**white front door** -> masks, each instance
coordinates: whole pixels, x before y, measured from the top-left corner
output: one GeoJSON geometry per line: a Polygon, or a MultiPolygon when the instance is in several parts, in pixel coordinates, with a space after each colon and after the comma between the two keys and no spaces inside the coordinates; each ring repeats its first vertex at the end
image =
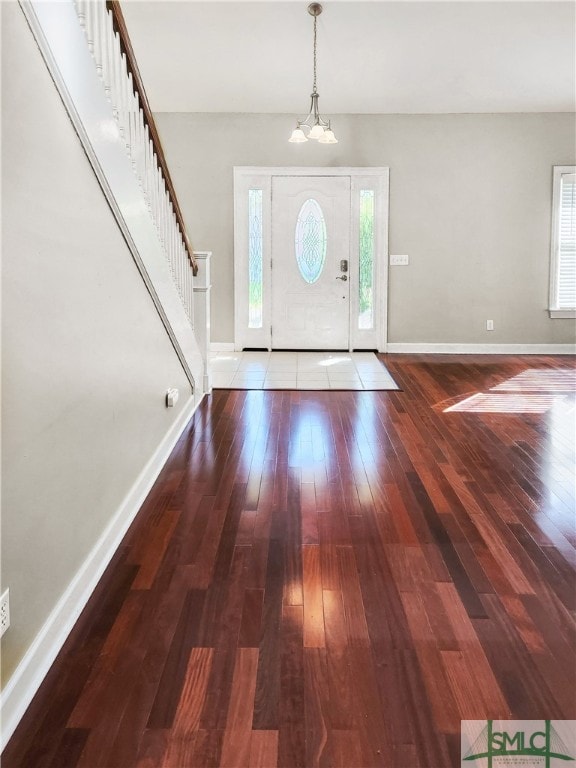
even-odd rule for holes
{"type": "Polygon", "coordinates": [[[272,236],[271,240],[272,262],[272,317],[272,349],[291,349],[348,350],[350,345],[350,177],[319,177],[277,176],[272,178],[272,236]]]}
{"type": "Polygon", "coordinates": [[[388,168],[263,168],[234,168],[234,349],[265,349],[386,350],[387,316],[387,256],[388,168]],[[348,260],[348,272],[343,271],[341,262],[348,260]]]}

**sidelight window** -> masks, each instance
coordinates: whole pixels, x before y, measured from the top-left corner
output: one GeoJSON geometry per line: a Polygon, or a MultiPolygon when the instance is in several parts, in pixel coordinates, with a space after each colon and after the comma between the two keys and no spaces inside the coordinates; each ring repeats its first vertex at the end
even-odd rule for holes
{"type": "Polygon", "coordinates": [[[360,190],[359,239],[359,298],[358,328],[362,330],[369,330],[374,328],[374,190],[360,190]]]}
{"type": "Polygon", "coordinates": [[[249,328],[261,328],[263,323],[263,210],[263,194],[262,189],[249,189],[248,194],[248,240],[249,244],[248,253],[249,288],[249,328]]]}

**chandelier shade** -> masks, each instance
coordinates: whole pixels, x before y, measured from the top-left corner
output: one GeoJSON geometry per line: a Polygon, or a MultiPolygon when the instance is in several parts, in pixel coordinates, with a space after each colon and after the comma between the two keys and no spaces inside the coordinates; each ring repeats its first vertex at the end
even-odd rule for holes
{"type": "Polygon", "coordinates": [[[307,138],[301,128],[297,126],[293,131],[289,140],[289,142],[294,143],[302,143],[307,141],[307,138]]]}
{"type": "Polygon", "coordinates": [[[311,139],[323,144],[334,144],[338,142],[331,128],[330,122],[323,119],[319,111],[318,101],[319,96],[317,89],[317,18],[322,12],[322,5],[318,3],[311,3],[308,7],[308,13],[314,17],[313,38],[313,86],[309,114],[303,119],[298,121],[289,139],[289,143],[303,143],[311,139]]]}

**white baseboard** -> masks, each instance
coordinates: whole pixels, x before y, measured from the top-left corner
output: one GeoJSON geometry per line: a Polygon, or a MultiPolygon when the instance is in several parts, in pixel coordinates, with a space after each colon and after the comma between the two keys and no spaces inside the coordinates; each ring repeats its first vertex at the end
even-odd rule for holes
{"type": "MultiPolygon", "coordinates": [[[[386,353],[406,353],[423,354],[427,353],[446,354],[517,354],[556,355],[569,355],[576,354],[576,345],[566,344],[507,344],[419,343],[388,342],[386,346],[386,353]]],[[[235,352],[235,346],[233,342],[210,342],[210,352],[235,352]]]]}
{"type": "Polygon", "coordinates": [[[444,354],[513,354],[518,355],[522,354],[545,355],[571,355],[576,354],[576,345],[566,344],[487,344],[435,343],[388,343],[386,351],[391,354],[398,353],[404,353],[423,354],[427,353],[444,354]]]}
{"type": "Polygon", "coordinates": [[[140,474],[118,510],[56,605],[6,685],[0,697],[0,719],[1,725],[0,750],[3,750],[32,700],[109,563],[199,403],[191,398],[158,447],[140,474]]]}

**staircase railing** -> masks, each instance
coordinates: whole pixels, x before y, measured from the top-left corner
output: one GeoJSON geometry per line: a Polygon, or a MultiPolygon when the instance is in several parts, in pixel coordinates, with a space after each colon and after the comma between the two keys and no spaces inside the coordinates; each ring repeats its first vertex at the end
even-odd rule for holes
{"type": "Polygon", "coordinates": [[[76,10],[112,110],[117,126],[157,231],[176,287],[190,323],[194,325],[193,292],[193,278],[198,268],[187,234],[162,147],[143,85],[120,6],[117,1],[73,0],[76,10]]]}

